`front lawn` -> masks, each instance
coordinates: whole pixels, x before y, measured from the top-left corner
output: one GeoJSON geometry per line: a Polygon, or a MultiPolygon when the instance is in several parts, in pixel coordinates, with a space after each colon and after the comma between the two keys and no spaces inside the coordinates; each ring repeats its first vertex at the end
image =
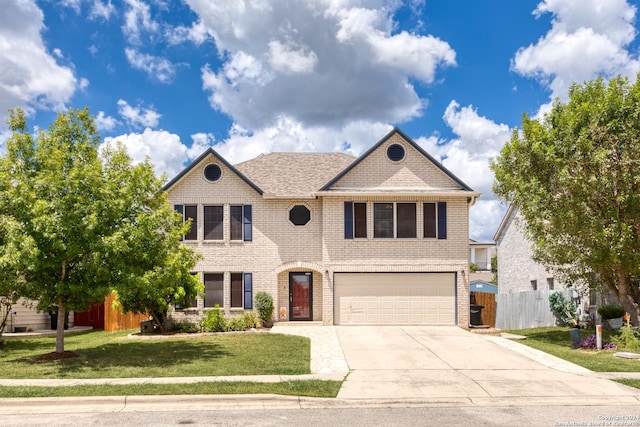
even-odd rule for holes
{"type": "MultiPolygon", "coordinates": [[[[624,359],[613,356],[618,350],[608,350],[572,349],[569,328],[563,327],[546,327],[521,330],[504,331],[528,337],[517,342],[545,352],[596,372],[640,372],[640,359],[624,359]]],[[[603,341],[608,341],[616,332],[603,331],[603,341]]],[[[591,335],[595,335],[595,331],[589,330],[581,330],[581,337],[585,338],[591,335]]]]}
{"type": "Polygon", "coordinates": [[[50,361],[37,361],[37,357],[55,350],[55,338],[6,338],[4,347],[0,351],[0,378],[9,379],[113,378],[218,376],[257,375],[294,375],[310,373],[310,340],[304,337],[265,333],[235,333],[196,337],[145,339],[128,339],[127,335],[133,331],[116,332],[92,331],[65,336],[65,350],[75,352],[80,357],[50,361]]]}
{"type": "MultiPolygon", "coordinates": [[[[304,337],[264,333],[246,333],[210,335],[201,337],[180,337],[145,339],[127,339],[128,334],[134,331],[114,332],[92,331],[84,333],[65,335],[65,350],[76,353],[79,357],[39,362],[38,357],[55,350],[55,338],[8,338],[0,351],[0,379],[124,378],[216,376],[257,375],[297,375],[310,373],[310,340],[304,337]]],[[[238,382],[232,381],[183,384],[84,385],[64,387],[17,386],[0,386],[0,398],[34,397],[199,394],[273,394],[335,398],[341,386],[342,381],[298,380],[276,383],[238,382]]]]}

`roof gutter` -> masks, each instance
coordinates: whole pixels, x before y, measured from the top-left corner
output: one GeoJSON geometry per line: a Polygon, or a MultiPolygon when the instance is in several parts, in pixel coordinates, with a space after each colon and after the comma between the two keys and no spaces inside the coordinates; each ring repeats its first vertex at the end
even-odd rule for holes
{"type": "Polygon", "coordinates": [[[466,197],[470,207],[474,204],[476,199],[482,194],[474,191],[435,189],[348,189],[340,189],[342,190],[315,191],[314,195],[322,197],[350,197],[373,196],[389,196],[393,197],[400,196],[404,197],[409,196],[421,196],[450,197],[466,197]]]}

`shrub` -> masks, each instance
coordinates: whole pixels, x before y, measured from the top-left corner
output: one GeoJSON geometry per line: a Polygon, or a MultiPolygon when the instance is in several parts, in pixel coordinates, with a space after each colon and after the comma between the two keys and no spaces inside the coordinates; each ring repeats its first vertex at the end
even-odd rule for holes
{"type": "Polygon", "coordinates": [[[625,314],[625,310],[621,306],[613,304],[604,304],[599,306],[597,310],[598,314],[604,319],[613,319],[623,317],[625,314]]]}
{"type": "Polygon", "coordinates": [[[258,320],[254,312],[250,311],[251,312],[245,312],[242,317],[243,320],[247,329],[256,328],[258,325],[258,320]]]}
{"type": "Polygon", "coordinates": [[[258,312],[258,315],[263,324],[264,325],[268,324],[271,320],[274,308],[273,299],[271,295],[265,292],[257,292],[255,299],[255,305],[258,312]]]}
{"type": "Polygon", "coordinates": [[[206,311],[206,317],[202,320],[201,325],[203,331],[208,332],[221,332],[225,331],[226,327],[226,321],[222,309],[216,304],[214,309],[206,311]]]}
{"type": "Polygon", "coordinates": [[[628,351],[640,351],[640,340],[637,335],[628,322],[620,329],[620,334],[617,336],[612,338],[612,341],[621,349],[628,351]]]}
{"type": "Polygon", "coordinates": [[[565,325],[573,327],[578,324],[577,313],[577,307],[573,302],[566,299],[563,293],[557,291],[550,294],[549,297],[550,309],[555,316],[565,325]]]}
{"type": "Polygon", "coordinates": [[[183,333],[196,333],[200,332],[200,325],[196,324],[196,323],[185,320],[181,320],[183,321],[175,322],[172,326],[172,330],[183,333]]]}
{"type": "Polygon", "coordinates": [[[225,332],[238,331],[245,331],[247,328],[243,317],[235,317],[228,319],[226,322],[225,329],[224,327],[225,332]]]}

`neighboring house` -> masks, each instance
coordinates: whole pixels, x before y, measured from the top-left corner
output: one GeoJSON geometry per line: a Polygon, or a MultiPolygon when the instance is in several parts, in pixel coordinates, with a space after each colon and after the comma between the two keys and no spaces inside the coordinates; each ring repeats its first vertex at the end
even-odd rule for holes
{"type": "MultiPolygon", "coordinates": [[[[35,306],[29,303],[26,299],[20,298],[17,303],[13,305],[5,327],[5,332],[10,333],[15,332],[15,328],[26,328],[27,331],[44,330],[50,329],[51,323],[51,315],[47,312],[40,312],[36,310],[35,306]]],[[[73,314],[70,314],[70,322],[73,323],[73,314]]]]}
{"type": "Polygon", "coordinates": [[[475,265],[479,268],[479,272],[491,272],[491,260],[497,254],[495,242],[478,242],[469,238],[469,251],[470,263],[475,265]]]}
{"type": "Polygon", "coordinates": [[[479,196],[396,127],[359,158],[340,153],[269,153],[233,166],[211,148],[206,151],[165,186],[170,201],[193,225],[183,242],[204,255],[194,270],[206,286],[204,293],[188,308],[172,313],[177,318],[202,316],[204,311],[218,305],[231,315],[253,308],[253,298],[258,291],[272,294],[275,306],[274,321],[315,321],[327,324],[412,324],[469,326],[469,283],[468,209],[479,196]]]}
{"type": "Polygon", "coordinates": [[[498,292],[498,287],[491,283],[481,280],[474,280],[470,282],[470,292],[479,292],[497,294],[498,292]]]}
{"type": "Polygon", "coordinates": [[[526,237],[522,229],[523,219],[516,208],[512,205],[508,209],[494,237],[497,245],[498,261],[498,286],[496,324],[497,329],[518,329],[556,325],[558,319],[550,312],[548,297],[554,291],[563,291],[567,296],[579,304],[579,296],[570,290],[542,265],[533,260],[532,256],[531,243],[526,237]]]}
{"type": "Polygon", "coordinates": [[[558,282],[546,268],[532,259],[533,253],[531,249],[531,243],[521,230],[523,219],[512,205],[508,209],[494,237],[497,245],[499,257],[498,282],[500,293],[507,293],[534,290],[553,290],[566,288],[563,284],[558,282]]]}

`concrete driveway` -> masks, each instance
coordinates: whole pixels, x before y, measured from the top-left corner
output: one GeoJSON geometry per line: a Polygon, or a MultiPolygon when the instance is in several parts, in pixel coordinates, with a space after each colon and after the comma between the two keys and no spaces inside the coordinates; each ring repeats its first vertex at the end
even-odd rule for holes
{"type": "Polygon", "coordinates": [[[457,327],[383,326],[336,326],[336,333],[351,371],[338,394],[339,399],[403,399],[455,401],[480,401],[485,400],[534,404],[547,401],[585,404],[622,403],[640,403],[640,391],[599,377],[593,372],[556,359],[557,366],[536,361],[535,350],[524,350],[534,352],[526,356],[506,347],[512,344],[505,339],[474,334],[457,327]]]}

